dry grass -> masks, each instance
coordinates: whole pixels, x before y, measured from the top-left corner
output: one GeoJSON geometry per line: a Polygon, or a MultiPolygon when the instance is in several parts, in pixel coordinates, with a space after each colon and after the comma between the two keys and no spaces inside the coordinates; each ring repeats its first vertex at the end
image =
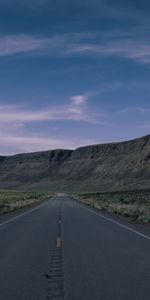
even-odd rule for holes
{"type": "Polygon", "coordinates": [[[78,194],[72,196],[75,198],[75,199],[87,205],[98,209],[103,210],[128,217],[132,220],[135,221],[139,221],[143,223],[150,223],[150,190],[145,190],[147,191],[137,191],[123,192],[101,193],[78,194]]]}
{"type": "Polygon", "coordinates": [[[30,207],[37,204],[39,202],[51,196],[53,196],[49,193],[30,192],[13,191],[5,190],[0,190],[0,214],[8,213],[9,212],[26,207],[30,207]]]}

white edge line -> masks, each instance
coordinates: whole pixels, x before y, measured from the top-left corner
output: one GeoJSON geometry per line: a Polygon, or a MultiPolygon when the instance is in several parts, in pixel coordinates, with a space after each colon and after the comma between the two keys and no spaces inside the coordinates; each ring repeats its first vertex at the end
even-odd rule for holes
{"type": "Polygon", "coordinates": [[[116,221],[115,221],[112,219],[108,217],[104,216],[100,213],[98,213],[94,211],[91,209],[90,209],[83,205],[82,207],[83,207],[92,213],[109,221],[117,225],[126,229],[135,233],[140,236],[149,240],[150,240],[150,237],[139,232],[131,228],[116,221]]]}
{"type": "Polygon", "coordinates": [[[48,202],[41,204],[36,207],[31,209],[27,211],[12,218],[1,223],[0,222],[0,227],[13,221],[25,215],[29,214],[34,211],[46,205],[47,203],[48,202]]]}

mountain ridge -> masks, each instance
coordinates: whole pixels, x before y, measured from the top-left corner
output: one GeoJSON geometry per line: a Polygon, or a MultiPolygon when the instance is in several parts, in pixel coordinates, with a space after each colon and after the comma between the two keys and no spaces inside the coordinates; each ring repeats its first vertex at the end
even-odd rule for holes
{"type": "Polygon", "coordinates": [[[60,149],[36,152],[16,154],[11,156],[0,156],[0,188],[18,188],[23,189],[27,188],[32,189],[48,189],[54,191],[88,191],[92,192],[97,191],[106,191],[150,188],[150,135],[146,135],[146,136],[128,141],[109,143],[90,145],[78,148],[74,150],[64,149],[60,149]]]}
{"type": "Polygon", "coordinates": [[[112,145],[116,145],[116,144],[118,145],[123,144],[130,143],[143,140],[144,139],[150,139],[150,134],[140,137],[138,137],[134,139],[122,141],[101,143],[96,144],[88,145],[77,147],[77,148],[73,150],[74,149],[69,149],[59,148],[48,150],[43,150],[31,152],[15,153],[17,154],[7,155],[0,155],[0,157],[4,157],[4,158],[16,156],[36,154],[37,153],[41,153],[45,152],[43,153],[54,151],[72,151],[72,152],[77,150],[79,149],[91,147],[99,146],[99,147],[107,145],[107,146],[112,145]]]}

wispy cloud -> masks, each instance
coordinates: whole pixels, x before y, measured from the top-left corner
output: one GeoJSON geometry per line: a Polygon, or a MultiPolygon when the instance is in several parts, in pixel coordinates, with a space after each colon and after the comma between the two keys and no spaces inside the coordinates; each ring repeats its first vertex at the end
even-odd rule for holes
{"type": "Polygon", "coordinates": [[[44,39],[41,40],[31,36],[21,35],[8,36],[10,35],[6,36],[1,36],[0,39],[0,56],[7,56],[22,53],[34,51],[38,49],[39,50],[46,46],[44,45],[46,44],[44,39]]]}
{"type": "MultiPolygon", "coordinates": [[[[17,152],[27,152],[38,151],[56,149],[74,149],[80,146],[88,145],[91,144],[99,142],[95,139],[86,139],[76,138],[68,139],[64,137],[60,138],[56,138],[37,136],[39,137],[29,134],[31,135],[26,135],[6,134],[8,135],[1,133],[0,134],[1,147],[5,148],[7,150],[7,154],[13,154],[12,151],[13,148],[17,148],[17,152]]],[[[5,155],[6,151],[0,149],[0,155],[5,155]]]]}
{"type": "Polygon", "coordinates": [[[77,95],[79,96],[75,96],[71,97],[71,98],[73,105],[79,106],[85,104],[86,100],[87,102],[87,97],[84,95],[77,95]]]}
{"type": "Polygon", "coordinates": [[[85,55],[85,54],[89,56],[96,55],[100,57],[120,57],[134,60],[143,63],[150,63],[150,40],[148,34],[143,40],[142,36],[138,37],[128,34],[128,36],[122,34],[122,38],[115,32],[110,32],[111,37],[108,41],[109,32],[105,32],[105,34],[101,32],[96,32],[93,34],[89,32],[83,32],[79,33],[71,33],[46,37],[39,37],[23,35],[13,36],[0,36],[0,56],[5,56],[17,54],[30,53],[34,53],[34,55],[61,56],[64,57],[64,56],[85,55]]]}
{"type": "Polygon", "coordinates": [[[29,53],[33,53],[37,55],[52,55],[57,56],[57,55],[61,56],[62,55],[64,56],[73,45],[75,43],[77,43],[88,36],[90,34],[82,32],[84,33],[71,33],[59,35],[54,35],[47,37],[38,36],[26,35],[12,35],[0,36],[0,56],[8,56],[18,54],[29,53]]]}
{"type": "Polygon", "coordinates": [[[54,106],[39,110],[28,110],[24,107],[11,106],[1,105],[0,108],[0,124],[8,123],[13,123],[18,124],[22,123],[24,124],[33,122],[50,121],[56,121],[54,120],[61,121],[69,121],[73,120],[74,121],[78,121],[90,123],[96,123],[102,121],[101,118],[105,116],[101,113],[96,113],[93,111],[89,111],[89,110],[86,104],[88,99],[88,95],[75,95],[77,96],[72,96],[69,103],[65,105],[60,105],[54,106]]]}
{"type": "Polygon", "coordinates": [[[148,108],[140,107],[126,107],[128,108],[124,108],[120,110],[119,109],[119,113],[123,114],[134,113],[141,113],[139,114],[149,113],[149,109],[148,108]]]}
{"type": "Polygon", "coordinates": [[[73,53],[76,54],[81,54],[94,55],[106,57],[111,57],[115,56],[116,57],[120,57],[129,59],[143,63],[150,63],[150,42],[149,40],[145,42],[141,41],[137,41],[135,40],[131,41],[130,39],[126,39],[126,40],[113,41],[109,42],[105,42],[100,45],[98,44],[81,44],[69,50],[73,53]]]}
{"type": "Polygon", "coordinates": [[[94,112],[89,112],[86,106],[88,99],[88,97],[84,95],[78,95],[70,97],[69,103],[63,106],[59,105],[47,108],[40,110],[35,110],[27,109],[22,106],[10,105],[0,105],[0,135],[1,147],[7,149],[7,153],[9,153],[9,147],[12,154],[11,149],[16,148],[18,152],[44,150],[59,148],[69,148],[73,149],[81,145],[84,145],[96,142],[95,140],[75,138],[71,139],[67,139],[64,134],[61,138],[54,138],[47,136],[41,136],[41,134],[35,133],[37,134],[30,133],[30,125],[36,122],[36,123],[43,124],[43,122],[62,121],[76,121],[92,123],[98,122],[98,115],[95,115],[94,112]],[[28,125],[28,128],[25,126],[28,125]]]}
{"type": "Polygon", "coordinates": [[[88,102],[89,98],[92,93],[78,94],[70,97],[70,98],[67,104],[54,106],[40,110],[32,110],[22,106],[12,105],[0,105],[0,135],[1,147],[7,149],[7,153],[9,153],[9,147],[12,154],[11,149],[15,148],[18,152],[43,150],[55,148],[75,148],[82,145],[91,144],[99,141],[85,138],[80,138],[80,134],[78,138],[67,139],[64,133],[61,138],[54,138],[50,136],[46,135],[41,136],[40,132],[38,136],[38,129],[35,134],[31,129],[34,123],[43,125],[44,122],[63,121],[72,122],[70,121],[82,122],[105,125],[104,118],[104,114],[95,112],[88,108],[88,102]]]}
{"type": "Polygon", "coordinates": [[[46,109],[42,111],[31,111],[15,106],[0,106],[0,137],[1,145],[0,154],[13,154],[12,149],[18,149],[14,152],[29,152],[33,151],[54,149],[59,148],[63,148],[74,149],[79,146],[98,142],[94,139],[74,138],[67,138],[63,134],[61,138],[53,138],[50,136],[42,136],[37,132],[36,134],[30,133],[29,127],[26,131],[26,124],[30,124],[34,122],[40,122],[58,120],[73,120],[78,121],[91,122],[90,115],[86,115],[83,110],[83,106],[85,102],[81,101],[85,97],[80,95],[81,96],[75,96],[71,98],[70,104],[49,109],[46,109]]]}
{"type": "Polygon", "coordinates": [[[64,55],[66,49],[69,45],[67,46],[66,42],[71,42],[72,38],[74,40],[79,39],[80,41],[80,34],[63,34],[61,35],[55,35],[48,37],[41,37],[29,35],[12,35],[0,36],[0,56],[9,56],[17,54],[33,53],[37,55],[64,55]]]}

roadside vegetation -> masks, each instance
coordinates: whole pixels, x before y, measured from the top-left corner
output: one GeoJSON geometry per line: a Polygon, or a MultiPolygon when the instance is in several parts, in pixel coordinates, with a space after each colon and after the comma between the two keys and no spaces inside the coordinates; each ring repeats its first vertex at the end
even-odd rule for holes
{"type": "Polygon", "coordinates": [[[49,198],[49,197],[53,195],[49,193],[31,192],[12,191],[8,190],[0,190],[0,215],[6,213],[14,211],[22,208],[29,207],[33,206],[37,204],[41,201],[43,201],[49,198]]]}
{"type": "Polygon", "coordinates": [[[130,220],[137,222],[148,223],[150,224],[150,190],[139,190],[135,191],[118,192],[100,193],[95,193],[79,194],[73,195],[74,199],[75,199],[82,203],[92,207],[98,209],[120,215],[130,218],[130,220]]]}

